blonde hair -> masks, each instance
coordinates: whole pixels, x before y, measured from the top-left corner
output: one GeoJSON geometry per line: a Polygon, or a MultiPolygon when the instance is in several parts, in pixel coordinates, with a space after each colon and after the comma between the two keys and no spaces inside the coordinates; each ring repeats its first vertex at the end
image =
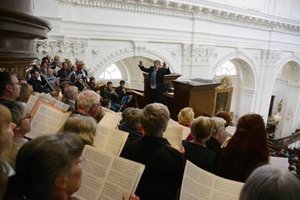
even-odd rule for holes
{"type": "Polygon", "coordinates": [[[78,108],[81,108],[85,110],[89,110],[90,109],[92,105],[96,105],[100,103],[100,95],[95,92],[91,90],[86,90],[82,92],[77,96],[77,100],[76,104],[78,108]]]}
{"type": "Polygon", "coordinates": [[[94,137],[96,136],[97,126],[97,124],[94,118],[87,116],[77,115],[73,117],[70,117],[65,123],[61,129],[60,132],[69,132],[73,133],[78,134],[84,144],[93,145],[94,141],[94,137]]]}
{"type": "Polygon", "coordinates": [[[2,105],[0,105],[0,114],[1,112],[0,119],[0,198],[1,200],[4,193],[6,187],[7,179],[6,175],[3,172],[3,168],[4,170],[6,166],[3,164],[4,162],[3,158],[1,156],[3,152],[6,149],[3,149],[3,146],[6,146],[1,143],[3,143],[2,138],[4,133],[3,132],[4,129],[11,123],[12,119],[9,109],[2,105]]]}
{"type": "Polygon", "coordinates": [[[178,116],[178,123],[182,125],[189,126],[190,126],[194,118],[194,113],[193,108],[189,107],[186,107],[182,109],[181,108],[180,113],[179,111],[177,118],[178,116]]]}
{"type": "Polygon", "coordinates": [[[210,136],[211,136],[214,124],[212,119],[208,117],[200,116],[193,121],[191,128],[191,132],[195,139],[204,139],[210,136]]]}
{"type": "MultiPolygon", "coordinates": [[[[8,108],[2,105],[0,105],[0,114],[1,112],[0,119],[0,140],[2,143],[3,129],[12,122],[12,117],[10,112],[8,108]]],[[[0,144],[2,147],[3,145],[0,142],[0,144]]],[[[2,151],[1,147],[0,148],[2,151]]]]}

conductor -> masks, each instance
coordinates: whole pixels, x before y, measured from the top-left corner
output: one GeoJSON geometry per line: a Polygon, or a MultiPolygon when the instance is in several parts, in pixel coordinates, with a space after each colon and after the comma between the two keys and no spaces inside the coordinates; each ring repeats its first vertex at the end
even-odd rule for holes
{"type": "Polygon", "coordinates": [[[149,99],[150,101],[149,103],[157,102],[158,103],[163,103],[163,93],[167,90],[165,85],[164,82],[164,75],[169,74],[170,74],[170,71],[169,66],[168,68],[164,62],[162,66],[161,63],[159,60],[155,60],[154,62],[154,66],[148,67],[150,68],[145,68],[142,61],[139,62],[139,68],[144,72],[148,73],[148,77],[149,82],[146,89],[149,95],[149,99]]]}

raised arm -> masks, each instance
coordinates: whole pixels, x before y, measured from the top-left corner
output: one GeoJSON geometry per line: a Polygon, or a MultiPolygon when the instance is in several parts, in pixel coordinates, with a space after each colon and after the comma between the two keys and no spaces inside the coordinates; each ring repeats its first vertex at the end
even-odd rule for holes
{"type": "Polygon", "coordinates": [[[139,65],[138,65],[141,71],[148,73],[150,72],[150,69],[149,68],[145,68],[142,61],[139,61],[139,65]]]}
{"type": "Polygon", "coordinates": [[[164,61],[162,69],[163,67],[164,70],[164,74],[170,74],[170,69],[166,64],[164,61]]]}

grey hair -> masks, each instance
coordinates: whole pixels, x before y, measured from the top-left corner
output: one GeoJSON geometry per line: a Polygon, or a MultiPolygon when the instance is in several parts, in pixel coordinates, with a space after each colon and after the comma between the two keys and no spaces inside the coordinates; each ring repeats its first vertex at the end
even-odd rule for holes
{"type": "Polygon", "coordinates": [[[265,165],[256,169],[249,177],[246,181],[244,185],[240,194],[239,200],[291,200],[300,199],[300,180],[295,177],[292,173],[287,170],[282,169],[269,165],[265,165]]]}
{"type": "Polygon", "coordinates": [[[92,105],[96,105],[99,104],[100,100],[100,95],[95,92],[91,90],[86,90],[82,92],[77,96],[77,107],[85,110],[89,110],[90,109],[92,105]]]}
{"type": "Polygon", "coordinates": [[[143,110],[141,121],[142,126],[144,129],[146,135],[153,136],[161,136],[161,135],[166,129],[168,122],[170,118],[170,114],[168,109],[165,105],[158,103],[151,103],[153,104],[148,104],[143,110]]]}

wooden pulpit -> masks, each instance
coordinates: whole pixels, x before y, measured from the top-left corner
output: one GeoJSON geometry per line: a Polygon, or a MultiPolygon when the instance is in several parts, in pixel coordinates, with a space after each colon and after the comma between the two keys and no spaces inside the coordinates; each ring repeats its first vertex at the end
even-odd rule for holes
{"type": "Polygon", "coordinates": [[[202,79],[192,79],[188,80],[173,80],[174,92],[174,101],[173,103],[174,107],[172,113],[178,113],[182,108],[187,107],[192,107],[195,113],[195,117],[202,115],[213,116],[215,111],[216,103],[216,94],[215,90],[221,83],[210,80],[202,79]]]}

